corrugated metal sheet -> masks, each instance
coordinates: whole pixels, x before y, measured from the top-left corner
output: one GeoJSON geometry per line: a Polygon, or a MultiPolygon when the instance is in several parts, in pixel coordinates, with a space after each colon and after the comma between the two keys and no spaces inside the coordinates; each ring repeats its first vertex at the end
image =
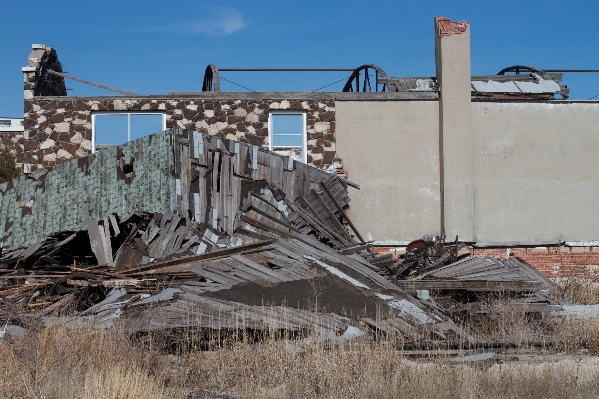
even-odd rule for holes
{"type": "MultiPolygon", "coordinates": [[[[551,78],[544,78],[536,73],[526,73],[528,74],[507,75],[473,76],[471,82],[471,90],[473,94],[499,94],[532,95],[541,94],[546,95],[557,94],[561,94],[563,90],[555,79],[551,78]]],[[[391,91],[406,92],[439,92],[436,78],[393,78],[379,79],[379,82],[387,85],[391,91]]]]}
{"type": "Polygon", "coordinates": [[[518,75],[511,81],[500,81],[499,78],[506,79],[503,75],[498,76],[497,79],[479,79],[473,78],[472,83],[472,91],[484,93],[511,93],[534,94],[556,94],[560,93],[561,89],[558,83],[550,79],[545,79],[534,73],[529,75],[522,75],[521,81],[517,79],[518,75]]]}

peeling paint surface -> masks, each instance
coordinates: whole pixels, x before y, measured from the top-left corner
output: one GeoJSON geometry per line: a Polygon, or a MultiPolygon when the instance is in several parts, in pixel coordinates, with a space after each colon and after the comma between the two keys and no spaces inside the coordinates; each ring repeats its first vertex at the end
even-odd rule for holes
{"type": "Polygon", "coordinates": [[[433,79],[415,79],[416,89],[411,90],[413,91],[435,91],[437,90],[432,80],[433,79]]]}
{"type": "Polygon", "coordinates": [[[361,288],[370,289],[369,287],[344,273],[340,270],[323,262],[322,262],[317,259],[313,257],[308,255],[304,255],[304,258],[308,259],[315,263],[324,268],[329,272],[349,282],[356,287],[361,288]]]}
{"type": "Polygon", "coordinates": [[[501,82],[492,80],[482,81],[472,80],[472,91],[486,93],[520,93],[541,94],[543,93],[556,94],[561,92],[560,85],[552,80],[543,79],[538,75],[533,73],[532,75],[536,80],[536,82],[520,81],[513,81],[501,82]]]}
{"type": "Polygon", "coordinates": [[[400,317],[411,317],[418,321],[421,324],[426,324],[434,322],[424,311],[414,304],[404,299],[395,300],[388,302],[388,306],[393,308],[399,310],[400,317]]]}
{"type": "Polygon", "coordinates": [[[67,230],[86,230],[82,209],[82,203],[87,203],[94,219],[99,219],[115,213],[122,217],[126,216],[134,210],[153,212],[161,212],[170,208],[170,183],[174,161],[171,134],[166,131],[132,141],[122,146],[110,148],[85,157],[69,161],[55,166],[37,179],[31,177],[23,176],[10,182],[5,192],[0,191],[0,241],[4,246],[15,247],[34,243],[55,232],[67,230]],[[121,165],[130,165],[134,160],[134,171],[125,175],[121,165]]]}

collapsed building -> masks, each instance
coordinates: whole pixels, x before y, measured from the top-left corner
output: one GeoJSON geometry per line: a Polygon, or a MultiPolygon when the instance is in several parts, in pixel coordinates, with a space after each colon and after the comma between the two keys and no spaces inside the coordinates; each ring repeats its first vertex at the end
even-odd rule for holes
{"type": "MultiPolygon", "coordinates": [[[[515,66],[487,76],[470,75],[470,24],[439,17],[434,22],[436,77],[392,78],[375,65],[365,65],[354,70],[340,93],[248,93],[220,92],[219,69],[213,65],[207,67],[201,92],[171,93],[164,95],[137,95],[125,92],[113,97],[67,97],[65,79],[56,51],[44,45],[35,45],[24,69],[24,132],[2,143],[13,152],[28,178],[35,180],[48,167],[66,167],[67,161],[98,153],[112,138],[105,135],[104,118],[114,114],[127,120],[129,128],[122,131],[119,145],[138,136],[134,128],[137,118],[148,117],[153,127],[140,135],[177,127],[276,151],[314,167],[334,171],[360,184],[360,189],[351,193],[352,205],[349,216],[366,241],[372,241],[375,249],[403,253],[413,239],[431,233],[465,242],[470,253],[507,259],[518,256],[548,275],[595,274],[599,268],[599,227],[593,221],[599,214],[598,158],[594,155],[599,144],[599,101],[570,101],[562,74],[547,72],[531,66],[515,66]],[[289,146],[275,124],[278,116],[294,119],[293,145],[289,146]]],[[[30,210],[44,202],[24,192],[15,193],[9,182],[2,190],[3,204],[0,219],[4,246],[28,244],[59,230],[83,228],[79,203],[73,217],[72,225],[55,218],[43,225],[27,222],[30,210]],[[29,234],[32,241],[16,239],[19,234],[29,234]],[[32,232],[17,232],[16,226],[23,226],[32,232]]],[[[120,185],[144,179],[139,158],[116,154],[112,148],[110,164],[122,163],[120,185]]],[[[120,199],[117,186],[97,185],[97,204],[89,206],[94,218],[101,219],[121,210],[102,205],[101,197],[120,199]]],[[[160,213],[175,206],[170,196],[178,189],[169,186],[168,193],[155,197],[160,206],[126,208],[160,213]]],[[[72,193],[82,188],[65,181],[60,193],[72,193]]],[[[194,205],[194,198],[181,197],[183,202],[194,205]]],[[[47,203],[49,209],[59,204],[47,203]]]]}
{"type": "Polygon", "coordinates": [[[191,328],[262,334],[266,332],[304,334],[316,331],[320,338],[332,341],[367,334],[399,335],[409,344],[417,347],[437,344],[497,346],[507,342],[475,341],[460,324],[459,318],[471,308],[483,314],[486,307],[477,294],[500,292],[509,295],[524,312],[551,313],[561,308],[554,304],[556,285],[524,261],[475,257],[463,252],[464,244],[430,236],[412,242],[401,259],[375,253],[346,214],[350,200],[348,193],[360,187],[338,175],[255,146],[194,131],[173,128],[23,176],[2,185],[2,207],[17,203],[4,238],[12,245],[0,254],[0,317],[22,325],[100,325],[109,327],[119,318],[129,333],[142,334],[158,330],[176,332],[191,328]],[[466,309],[450,295],[434,300],[428,290],[452,292],[471,299],[466,309]]]}

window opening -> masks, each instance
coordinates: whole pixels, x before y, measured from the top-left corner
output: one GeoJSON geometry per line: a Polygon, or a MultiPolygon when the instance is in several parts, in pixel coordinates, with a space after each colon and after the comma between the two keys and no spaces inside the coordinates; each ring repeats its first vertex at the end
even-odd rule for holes
{"type": "Polygon", "coordinates": [[[271,111],[269,119],[269,149],[285,156],[289,156],[294,159],[303,162],[307,162],[306,139],[306,115],[304,111],[271,111]]]}
{"type": "Polygon", "coordinates": [[[161,131],[166,130],[166,115],[163,113],[96,113],[92,115],[92,152],[113,146],[120,145],[132,140],[161,131]]]}
{"type": "Polygon", "coordinates": [[[11,125],[11,120],[0,120],[0,126],[5,127],[10,127],[11,125]]]}

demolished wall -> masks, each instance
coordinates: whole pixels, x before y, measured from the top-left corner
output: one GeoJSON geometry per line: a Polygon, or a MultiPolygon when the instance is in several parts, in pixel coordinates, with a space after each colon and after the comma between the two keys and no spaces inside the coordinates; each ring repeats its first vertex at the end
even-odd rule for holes
{"type": "MultiPolygon", "coordinates": [[[[149,212],[175,211],[199,223],[207,223],[230,235],[239,223],[237,205],[250,191],[245,178],[268,183],[272,190],[281,190],[292,201],[297,197],[310,196],[310,191],[318,187],[319,183],[336,175],[252,145],[197,132],[175,128],[168,131],[148,136],[80,158],[62,163],[46,170],[41,170],[0,185],[0,225],[3,245],[11,247],[31,244],[53,233],[66,230],[82,230],[86,227],[82,206],[87,203],[94,219],[102,219],[113,213],[123,218],[135,210],[149,212]]],[[[334,193],[345,197],[345,192],[334,193]]]]}
{"type": "MultiPolygon", "coordinates": [[[[32,50],[27,59],[27,65],[21,68],[23,73],[24,85],[24,100],[31,99],[37,96],[66,96],[67,92],[63,77],[47,73],[48,70],[62,72],[62,66],[59,60],[55,49],[41,44],[32,44],[32,50]]],[[[6,150],[20,159],[24,156],[16,154],[28,151],[25,147],[25,138],[29,136],[22,131],[0,132],[0,151],[6,150]]],[[[17,166],[22,169],[22,161],[17,161],[17,166]]]]}
{"type": "Polygon", "coordinates": [[[79,159],[57,165],[49,170],[41,170],[28,176],[23,176],[0,185],[0,240],[4,246],[20,246],[41,240],[53,232],[85,229],[86,224],[82,210],[82,204],[87,203],[92,211],[92,217],[101,218],[113,213],[123,215],[137,209],[158,212],[171,207],[170,187],[172,178],[173,153],[172,136],[170,132],[163,132],[132,141],[124,146],[110,148],[79,159]],[[134,170],[129,172],[128,167],[134,170]]]}
{"type": "Polygon", "coordinates": [[[7,151],[14,155],[17,153],[17,148],[23,148],[24,144],[24,134],[23,130],[18,132],[0,132],[0,151],[7,151]]]}
{"type": "MultiPolygon", "coordinates": [[[[428,91],[381,93],[175,93],[161,96],[75,98],[36,96],[25,101],[25,136],[17,142],[16,160],[28,172],[49,167],[90,153],[92,146],[92,113],[121,111],[166,113],[167,128],[180,127],[263,147],[268,147],[268,109],[306,110],[308,163],[324,169],[341,158],[348,177],[363,184],[363,189],[354,196],[356,203],[352,217],[366,236],[381,245],[405,245],[413,238],[429,233],[455,235],[468,242],[485,241],[508,247],[514,242],[524,242],[532,246],[548,241],[590,241],[599,239],[598,226],[587,221],[596,219],[599,212],[595,199],[599,193],[596,150],[599,124],[596,101],[543,101],[526,95],[550,94],[519,80],[517,94],[483,100],[480,94],[503,94],[499,91],[479,92],[478,83],[495,82],[504,88],[509,76],[470,77],[469,38],[464,22],[454,23],[442,18],[435,21],[439,44],[449,45],[446,55],[454,54],[451,48],[457,46],[463,56],[456,62],[437,60],[439,69],[445,65],[444,87],[436,87],[428,91]],[[460,102],[448,94],[448,84],[455,73],[460,75],[460,102]],[[460,121],[453,128],[454,136],[448,135],[452,121],[460,121]]],[[[530,79],[545,84],[531,74],[530,79]]]]}

